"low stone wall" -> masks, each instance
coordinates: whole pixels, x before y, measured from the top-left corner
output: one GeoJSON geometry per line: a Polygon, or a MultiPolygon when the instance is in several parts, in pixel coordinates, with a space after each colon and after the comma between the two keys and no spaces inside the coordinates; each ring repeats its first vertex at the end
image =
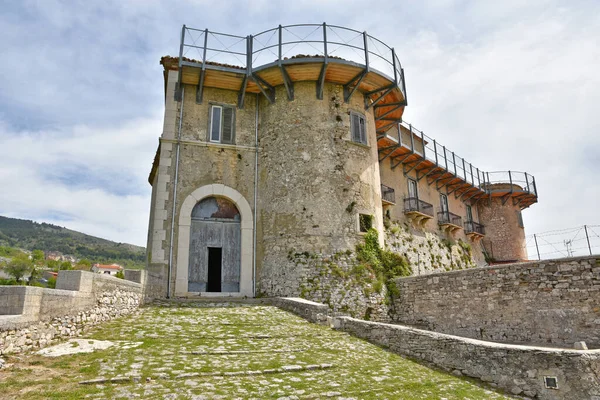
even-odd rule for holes
{"type": "Polygon", "coordinates": [[[592,257],[574,258],[514,264],[456,271],[419,277],[398,278],[399,296],[394,299],[391,313],[392,321],[434,331],[473,338],[498,342],[537,344],[551,344],[559,346],[572,347],[575,342],[585,341],[590,348],[600,348],[600,258],[592,257]]]}
{"type": "Polygon", "coordinates": [[[323,304],[314,302],[300,298],[290,298],[278,297],[269,299],[269,303],[284,310],[289,311],[311,322],[322,324],[327,323],[328,319],[328,315],[330,311],[328,306],[323,304]]]}
{"type": "Polygon", "coordinates": [[[60,271],[57,281],[57,289],[17,286],[0,286],[0,355],[25,351],[46,346],[63,337],[70,337],[80,335],[84,328],[116,317],[134,312],[142,302],[143,286],[139,283],[132,282],[110,276],[81,271],[60,271]]]}
{"type": "Polygon", "coordinates": [[[511,393],[544,400],[600,399],[600,350],[577,351],[494,343],[442,334],[403,326],[358,320],[350,317],[336,317],[333,321],[334,327],[387,348],[396,353],[419,359],[456,374],[477,378],[497,386],[511,393]],[[558,389],[546,388],[546,377],[555,377],[558,389]]]}

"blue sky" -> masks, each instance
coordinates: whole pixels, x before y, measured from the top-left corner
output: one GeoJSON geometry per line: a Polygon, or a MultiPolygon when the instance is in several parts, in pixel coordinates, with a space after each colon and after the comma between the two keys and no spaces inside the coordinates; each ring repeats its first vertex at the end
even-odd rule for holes
{"type": "Polygon", "coordinates": [[[176,1],[69,1],[47,0],[11,2],[0,0],[0,55],[0,201],[0,214],[55,223],[117,241],[145,245],[151,189],[146,180],[162,128],[163,80],[159,57],[177,54],[181,24],[246,36],[282,24],[327,22],[366,31],[394,47],[405,69],[409,103],[404,118],[477,166],[488,171],[514,169],[535,174],[540,195],[539,203],[524,212],[527,234],[600,222],[597,204],[600,193],[600,121],[596,116],[600,99],[600,3],[596,1],[475,1],[453,0],[415,1],[379,1],[365,8],[365,1],[254,1],[250,2],[176,1]]]}

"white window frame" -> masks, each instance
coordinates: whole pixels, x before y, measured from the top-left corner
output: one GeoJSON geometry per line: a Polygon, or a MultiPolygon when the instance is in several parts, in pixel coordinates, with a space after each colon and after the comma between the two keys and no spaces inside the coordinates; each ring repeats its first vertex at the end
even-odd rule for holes
{"type": "Polygon", "coordinates": [[[466,205],[466,214],[467,222],[474,222],[473,214],[472,212],[472,208],[470,205],[466,205]]]}
{"type": "Polygon", "coordinates": [[[230,105],[225,104],[221,104],[211,103],[209,107],[209,121],[210,121],[208,129],[208,142],[215,143],[233,145],[235,144],[235,121],[236,123],[235,107],[230,105]],[[225,115],[225,109],[231,109],[232,116],[231,119],[231,143],[227,142],[223,142],[223,134],[225,115]],[[212,135],[212,131],[214,124],[214,109],[217,108],[220,110],[220,115],[218,135],[218,140],[213,139],[212,135]]]}
{"type": "Polygon", "coordinates": [[[350,111],[350,134],[351,138],[350,138],[353,143],[361,144],[362,145],[368,146],[368,136],[367,131],[366,116],[363,114],[354,111],[350,111]],[[364,121],[363,122],[364,130],[364,142],[362,141],[356,141],[355,138],[353,128],[353,124],[354,116],[358,116],[359,118],[359,124],[358,128],[359,130],[359,135],[358,135],[360,138],[360,120],[364,121]]]}
{"type": "Polygon", "coordinates": [[[210,105],[210,125],[208,135],[209,142],[216,143],[221,143],[222,136],[223,122],[223,106],[219,105],[210,105]],[[215,107],[216,108],[220,109],[220,115],[218,135],[219,135],[218,139],[216,140],[213,139],[214,112],[215,107]]]}
{"type": "Polygon", "coordinates": [[[447,195],[440,193],[440,208],[442,212],[449,212],[449,208],[448,199],[447,195]],[[447,208],[445,209],[444,210],[444,205],[447,208]]]}
{"type": "Polygon", "coordinates": [[[415,193],[413,194],[415,194],[414,198],[419,199],[419,193],[417,181],[413,179],[409,178],[407,178],[408,192],[408,197],[410,198],[412,197],[410,191],[411,193],[411,185],[414,185],[415,193]]]}

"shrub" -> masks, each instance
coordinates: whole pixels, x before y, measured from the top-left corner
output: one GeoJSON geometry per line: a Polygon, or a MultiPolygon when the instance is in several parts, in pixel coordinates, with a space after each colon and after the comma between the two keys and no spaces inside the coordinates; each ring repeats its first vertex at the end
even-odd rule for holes
{"type": "Polygon", "coordinates": [[[125,278],[124,273],[123,271],[118,271],[115,276],[116,277],[122,279],[124,279],[125,278]]]}

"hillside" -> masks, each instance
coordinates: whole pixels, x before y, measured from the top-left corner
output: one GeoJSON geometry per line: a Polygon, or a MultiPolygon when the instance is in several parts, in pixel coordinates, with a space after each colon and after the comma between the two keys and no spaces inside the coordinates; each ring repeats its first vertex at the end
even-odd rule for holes
{"type": "Polygon", "coordinates": [[[88,235],[51,224],[11,218],[0,216],[0,246],[6,246],[28,250],[40,249],[46,251],[58,251],[66,255],[89,259],[93,262],[117,262],[129,267],[143,267],[146,255],[145,248],[125,243],[118,243],[88,235]]]}

